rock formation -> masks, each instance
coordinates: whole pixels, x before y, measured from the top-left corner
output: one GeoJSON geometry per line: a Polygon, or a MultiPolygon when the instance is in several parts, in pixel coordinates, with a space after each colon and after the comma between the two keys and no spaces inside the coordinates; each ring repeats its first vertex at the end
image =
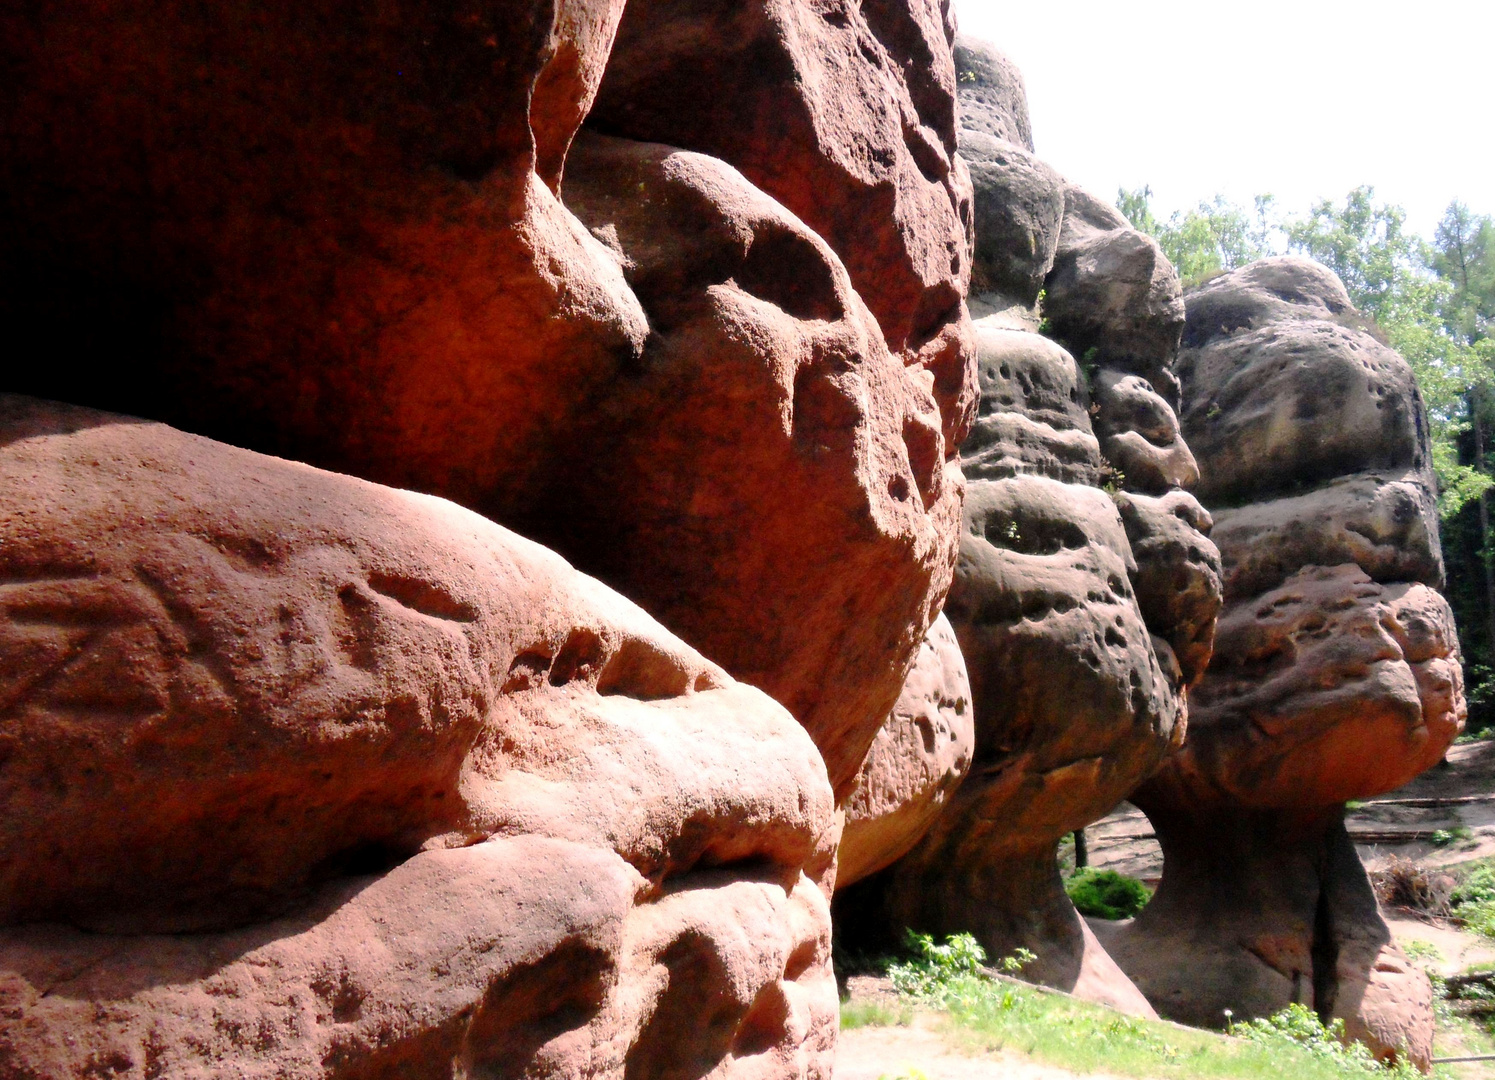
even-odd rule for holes
{"type": "Polygon", "coordinates": [[[235,449],[156,424],[5,394],[0,403],[0,931],[0,1073],[9,1076],[587,1076],[828,1076],[836,1016],[827,901],[835,839],[832,793],[813,743],[779,704],[732,679],[630,603],[542,548],[450,503],[235,449]]]}
{"type": "Polygon", "coordinates": [[[845,823],[838,852],[837,887],[844,887],[888,866],[912,848],[949,801],[969,770],[975,742],[968,672],[953,629],[943,615],[931,626],[895,707],[882,726],[862,766],[855,787],[845,806],[845,823]]]}
{"type": "Polygon", "coordinates": [[[843,798],[945,595],[955,556],[961,484],[955,453],[974,408],[973,350],[964,299],[970,264],[970,181],[955,153],[954,75],[946,6],[927,0],[817,10],[780,0],[692,12],[648,0],[572,0],[560,5],[504,0],[477,11],[405,0],[377,11],[332,0],[262,5],[252,16],[211,5],[47,2],[0,18],[0,55],[25,93],[5,97],[3,121],[15,144],[0,163],[0,312],[54,362],[16,371],[4,387],[149,417],[242,446],[453,499],[523,532],[612,584],[733,673],[783,701],[815,738],[843,798]]]}
{"type": "Polygon", "coordinates": [[[1191,699],[1188,735],[1180,752],[1132,797],[1154,823],[1166,859],[1161,887],[1133,925],[1107,934],[1106,946],[1160,1013],[1189,1023],[1218,1025],[1226,1008],[1238,1018],[1268,1014],[1295,1000],[1347,1021],[1348,1030],[1384,1056],[1403,1055],[1425,1067],[1432,1048],[1431,994],[1427,981],[1392,942],[1342,822],[1343,802],[1394,789],[1436,762],[1461,728],[1465,713],[1457,639],[1448,605],[1436,591],[1443,574],[1423,404],[1405,361],[1377,339],[1330,271],[1298,258],[1273,258],[1234,271],[1191,293],[1179,367],[1184,395],[1183,430],[1199,461],[1201,497],[1214,509],[1214,535],[1223,557],[1227,606],[1219,621],[1213,660],[1191,699]]]}
{"type": "Polygon", "coordinates": [[[1013,115],[1010,66],[985,45],[961,42],[960,94],[983,130],[961,132],[977,191],[975,294],[979,397],[978,417],[960,452],[968,484],[959,559],[946,609],[968,666],[975,722],[975,752],[970,774],[915,847],[895,865],[836,896],[837,923],[854,939],[909,926],[940,933],[972,930],[994,957],[1026,946],[1040,958],[1024,975],[1144,1015],[1153,1011],[1095,940],[1065,894],[1055,857],[1060,837],[1099,818],[1146,778],[1183,733],[1187,685],[1198,678],[1209,658],[1220,595],[1219,556],[1208,539],[1209,515],[1179,487],[1198,478],[1172,408],[1135,370],[1168,370],[1180,329],[1176,277],[1152,241],[1118,226],[1103,234],[1090,224],[1092,198],[1066,185],[1026,150],[991,133],[1026,131],[1026,114],[1013,115]],[[1086,373],[1062,345],[1038,333],[1038,282],[1065,299],[1068,326],[1090,352],[1086,373]],[[1129,274],[1143,260],[1151,277],[1136,289],[1129,274]],[[1106,261],[1113,248],[1126,251],[1131,262],[1106,261]],[[1010,82],[992,86],[993,71],[1010,82]]]}

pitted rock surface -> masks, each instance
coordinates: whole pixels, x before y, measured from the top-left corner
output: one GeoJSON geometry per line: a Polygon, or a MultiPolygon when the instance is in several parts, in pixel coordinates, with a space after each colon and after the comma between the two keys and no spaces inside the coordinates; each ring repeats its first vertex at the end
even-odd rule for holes
{"type": "Polygon", "coordinates": [[[994,293],[1029,306],[1035,305],[1055,260],[1064,208],[1064,183],[1058,173],[1030,152],[1013,143],[964,127],[960,133],[960,156],[967,162],[973,185],[976,220],[981,223],[976,238],[971,287],[972,296],[994,293]]]}
{"type": "Polygon", "coordinates": [[[846,886],[890,865],[910,849],[949,802],[969,770],[975,746],[969,681],[965,663],[951,625],[942,614],[929,629],[898,701],[879,733],[861,768],[855,789],[845,804],[845,824],[838,852],[837,888],[846,886]]]}
{"type": "Polygon", "coordinates": [[[812,741],[777,703],[732,679],[629,602],[542,548],[450,503],[243,451],[147,422],[14,396],[0,397],[0,667],[6,712],[0,770],[0,1000],[10,1019],[0,1036],[0,1073],[63,1080],[103,1069],[122,1077],[216,1073],[285,1077],[544,1070],[558,1076],[672,1075],[687,1063],[733,1075],[828,1075],[836,1012],[827,899],[836,835],[831,789],[812,741]]]}
{"type": "Polygon", "coordinates": [[[1014,63],[991,44],[958,34],[953,49],[958,97],[960,128],[997,138],[1031,152],[1034,148],[1026,89],[1021,72],[1014,63]]]}
{"type": "Polygon", "coordinates": [[[0,105],[18,147],[1,162],[0,313],[56,363],[19,365],[9,388],[147,416],[249,448],[452,499],[542,541],[624,592],[741,677],[784,701],[819,742],[843,797],[943,598],[957,548],[960,479],[954,456],[975,404],[974,356],[964,298],[970,263],[970,184],[955,149],[954,79],[945,9],[928,1],[849,8],[842,22],[783,1],[739,6],[704,44],[691,35],[713,17],[647,2],[502,0],[478,16],[401,1],[374,14],[330,0],[270,5],[253,17],[201,5],[123,3],[107,10],[48,0],[24,17],[1,16],[0,55],[28,91],[0,105]],[[584,115],[600,126],[718,156],[588,134],[572,147],[584,115]]]}
{"type": "Polygon", "coordinates": [[[1162,1014],[1191,1023],[1217,1022],[1222,1010],[1257,1017],[1299,1000],[1346,1021],[1348,1030],[1379,1054],[1427,1065],[1432,1039],[1431,988],[1392,942],[1343,826],[1343,803],[1395,789],[1438,761],[1462,728],[1466,713],[1458,641],[1448,603],[1434,590],[1443,577],[1425,413],[1408,364],[1375,337],[1332,273],[1301,258],[1274,258],[1231,272],[1190,293],[1180,372],[1183,382],[1182,426],[1201,468],[1200,499],[1213,512],[1228,602],[1218,621],[1213,659],[1192,695],[1185,745],[1132,798],[1151,818],[1164,850],[1164,878],[1156,896],[1134,923],[1103,935],[1107,948],[1162,1014]]]}
{"type": "Polygon", "coordinates": [[[973,480],[995,480],[1022,474],[1042,475],[1069,483],[1098,484],[1102,466],[1098,444],[1090,424],[1087,389],[1072,357],[1060,346],[1044,336],[1023,330],[1006,328],[990,317],[976,322],[981,402],[980,413],[961,452],[964,475],[973,480]]]}
{"type": "Polygon", "coordinates": [[[971,180],[957,154],[953,14],[947,0],[905,0],[860,4],[837,1],[823,9],[794,0],[748,0],[744,3],[685,6],[665,0],[634,0],[625,10],[603,84],[588,123],[603,132],[709,153],[731,164],[825,239],[845,265],[853,285],[876,318],[893,353],[931,373],[952,458],[974,415],[973,351],[965,302],[971,262],[971,180]]]}

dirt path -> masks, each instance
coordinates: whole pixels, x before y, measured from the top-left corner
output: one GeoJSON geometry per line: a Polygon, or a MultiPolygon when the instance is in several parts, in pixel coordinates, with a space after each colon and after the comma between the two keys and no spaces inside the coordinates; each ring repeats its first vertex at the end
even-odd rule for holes
{"type": "MultiPolygon", "coordinates": [[[[1444,866],[1495,855],[1495,739],[1457,745],[1449,749],[1446,765],[1435,766],[1402,788],[1350,808],[1345,822],[1368,869],[1378,869],[1394,858],[1408,859],[1428,867],[1444,866]],[[1440,831],[1456,838],[1434,837],[1440,831]]],[[[1147,818],[1130,803],[1122,803],[1112,814],[1086,829],[1091,866],[1113,869],[1155,885],[1162,872],[1162,855],[1147,818]]]]}
{"type": "Polygon", "coordinates": [[[967,1057],[946,1044],[942,1036],[932,1028],[933,1020],[927,1017],[916,1017],[912,1025],[904,1027],[866,1027],[843,1031],[839,1034],[834,1080],[878,1080],[922,1076],[928,1080],[1115,1080],[1105,1074],[1080,1074],[1036,1063],[1011,1053],[998,1053],[967,1057]]]}

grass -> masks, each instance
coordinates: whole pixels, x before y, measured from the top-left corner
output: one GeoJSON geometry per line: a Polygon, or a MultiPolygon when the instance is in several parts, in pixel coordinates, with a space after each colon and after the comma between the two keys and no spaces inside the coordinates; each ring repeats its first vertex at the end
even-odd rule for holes
{"type": "MultiPolygon", "coordinates": [[[[891,979],[910,1004],[945,1013],[944,1029],[951,1042],[975,1052],[1013,1050],[1047,1064],[1079,1072],[1099,1071],[1149,1080],[1337,1080],[1404,1080],[1421,1075],[1406,1065],[1390,1069],[1375,1062],[1363,1046],[1342,1043],[1342,1021],[1326,1029],[1309,1009],[1293,1005],[1270,1019],[1232,1025],[1230,1035],[1134,1018],[1065,995],[991,976],[982,966],[986,957],[971,935],[957,935],[938,945],[927,935],[909,934],[911,958],[888,966],[891,979]]],[[[851,1027],[874,1023],[871,1008],[858,1011],[851,1027]]],[[[1002,966],[1010,972],[1033,959],[1028,953],[1002,966]]]]}
{"type": "Polygon", "coordinates": [[[907,1026],[912,1022],[913,1008],[910,1002],[901,1002],[895,1005],[882,1001],[845,1002],[841,1004],[839,1027],[844,1030],[873,1026],[907,1026]]]}

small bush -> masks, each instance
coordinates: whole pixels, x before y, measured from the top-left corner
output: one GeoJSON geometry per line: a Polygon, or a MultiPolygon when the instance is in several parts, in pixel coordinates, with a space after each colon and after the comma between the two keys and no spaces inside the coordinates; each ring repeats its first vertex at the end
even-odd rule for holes
{"type": "Polygon", "coordinates": [[[896,990],[904,994],[921,997],[936,996],[941,988],[962,977],[979,975],[986,958],[985,951],[972,934],[964,933],[948,936],[943,944],[936,944],[932,936],[910,930],[906,932],[905,946],[912,955],[910,959],[889,965],[888,974],[896,990]]]}
{"type": "Polygon", "coordinates": [[[1411,1078],[1418,1075],[1412,1067],[1403,1061],[1389,1067],[1378,1060],[1365,1045],[1347,1040],[1344,1019],[1335,1018],[1327,1027],[1313,1011],[1303,1004],[1293,1003],[1270,1017],[1230,1024],[1230,1035],[1269,1047],[1295,1044],[1316,1057],[1343,1067],[1350,1072],[1378,1076],[1411,1078]]]}
{"type": "Polygon", "coordinates": [[[1407,859],[1393,857],[1383,869],[1376,871],[1371,875],[1373,886],[1379,900],[1385,905],[1405,908],[1437,915],[1447,915],[1456,893],[1456,878],[1445,872],[1431,871],[1407,859]]]}
{"type": "Polygon", "coordinates": [[[1133,917],[1143,908],[1152,895],[1142,882],[1110,870],[1099,870],[1088,868],[1078,872],[1066,881],[1066,891],[1080,914],[1113,920],[1133,917]]]}

